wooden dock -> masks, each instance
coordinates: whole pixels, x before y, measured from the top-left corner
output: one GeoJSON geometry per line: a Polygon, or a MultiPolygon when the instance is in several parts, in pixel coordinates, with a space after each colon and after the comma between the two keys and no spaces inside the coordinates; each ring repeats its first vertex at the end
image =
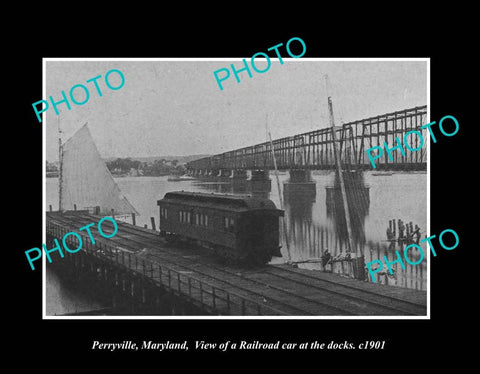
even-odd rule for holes
{"type": "MultiPolygon", "coordinates": [[[[130,296],[135,296],[138,303],[148,304],[152,306],[151,310],[162,301],[161,294],[168,294],[191,306],[197,315],[217,315],[310,316],[426,316],[427,292],[364,282],[334,274],[301,269],[286,265],[268,265],[253,269],[246,269],[233,264],[227,264],[204,248],[194,247],[185,243],[169,244],[157,232],[117,221],[119,231],[110,239],[103,238],[92,226],[96,244],[92,245],[86,231],[78,231],[81,227],[97,221],[101,218],[81,211],[63,213],[47,212],[47,247],[52,248],[53,237],[60,241],[66,233],[74,231],[82,235],[83,247],[78,253],[65,252],[63,260],[58,254],[51,255],[54,263],[70,264],[77,273],[87,271],[93,272],[95,279],[130,296]]],[[[66,240],[71,248],[78,248],[73,235],[66,240]]]]}

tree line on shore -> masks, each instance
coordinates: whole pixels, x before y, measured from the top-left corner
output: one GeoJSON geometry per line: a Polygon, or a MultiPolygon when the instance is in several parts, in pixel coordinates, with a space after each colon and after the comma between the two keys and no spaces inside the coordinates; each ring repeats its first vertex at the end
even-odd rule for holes
{"type": "MultiPolygon", "coordinates": [[[[128,158],[117,158],[114,160],[106,161],[106,165],[112,175],[117,176],[160,176],[174,174],[182,174],[186,171],[184,165],[177,160],[155,159],[157,160],[143,162],[126,157],[128,158]]],[[[58,162],[50,162],[46,161],[46,170],[47,174],[54,174],[58,173],[58,162]]]]}
{"type": "Polygon", "coordinates": [[[185,167],[176,160],[156,159],[158,160],[144,162],[137,160],[133,160],[130,158],[118,158],[114,160],[106,162],[106,166],[113,175],[124,175],[147,176],[159,176],[173,174],[183,174],[185,171],[185,167]]]}

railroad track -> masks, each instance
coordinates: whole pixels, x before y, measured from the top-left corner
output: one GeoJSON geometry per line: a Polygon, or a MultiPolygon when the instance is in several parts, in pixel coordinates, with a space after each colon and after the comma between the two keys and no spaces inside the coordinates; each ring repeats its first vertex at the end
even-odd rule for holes
{"type": "MultiPolygon", "coordinates": [[[[135,227],[118,221],[119,230],[114,238],[108,239],[119,245],[136,249],[137,254],[149,260],[154,260],[169,266],[175,270],[190,271],[206,280],[214,280],[221,283],[225,287],[256,300],[266,302],[268,306],[285,310],[288,314],[315,315],[418,315],[425,314],[425,309],[423,305],[370,291],[360,287],[340,283],[299,272],[293,269],[268,265],[258,270],[237,269],[226,266],[219,267],[202,256],[207,252],[199,248],[199,254],[192,263],[192,253],[191,249],[186,254],[184,248],[169,245],[163,242],[151,231],[135,227]],[[151,253],[141,253],[144,248],[149,249],[151,253]],[[147,234],[142,236],[142,231],[147,234]]],[[[70,225],[74,223],[81,226],[91,222],[91,216],[75,215],[57,218],[65,224],[70,225]]]]}
{"type": "Polygon", "coordinates": [[[390,295],[382,294],[352,285],[348,285],[311,275],[305,274],[304,272],[300,273],[294,269],[289,269],[284,267],[270,266],[266,270],[267,274],[294,282],[297,282],[332,294],[336,294],[344,296],[348,295],[351,298],[360,301],[367,301],[368,303],[377,305],[380,307],[389,309],[393,311],[399,311],[408,314],[418,315],[419,314],[425,314],[426,307],[420,303],[412,302],[408,300],[403,300],[390,295]],[[411,313],[412,308],[418,310],[418,313],[411,313]],[[282,273],[287,273],[288,277],[281,274],[282,273]],[[362,296],[355,295],[360,292],[362,296]],[[307,283],[307,279],[312,283],[307,283]]]}
{"type": "MultiPolygon", "coordinates": [[[[347,305],[345,308],[337,308],[338,312],[352,314],[351,308],[357,308],[363,304],[365,309],[369,309],[367,305],[375,305],[380,313],[384,311],[415,315],[425,313],[425,308],[423,305],[396,298],[388,295],[384,295],[357,287],[344,284],[308,275],[303,273],[301,274],[294,270],[272,266],[266,266],[260,270],[261,274],[268,274],[288,282],[292,282],[309,288],[313,288],[319,291],[328,293],[330,296],[330,302],[347,305]],[[412,308],[416,309],[418,313],[411,313],[412,308]],[[288,277],[279,273],[288,273],[288,277]],[[354,294],[361,291],[361,296],[354,294]]],[[[285,289],[285,283],[276,286],[270,278],[268,283],[252,277],[246,277],[243,272],[240,277],[264,286],[291,294],[293,292],[285,289]]],[[[238,276],[240,274],[235,270],[231,270],[227,267],[218,267],[200,257],[195,260],[222,273],[238,276]]],[[[126,226],[127,231],[136,231],[133,227],[126,226]]],[[[247,271],[247,274],[255,274],[255,271],[247,271]]],[[[174,253],[178,256],[182,255],[174,253]]]]}
{"type": "MultiPolygon", "coordinates": [[[[224,285],[228,285],[228,290],[234,290],[237,294],[245,296],[259,303],[265,303],[269,307],[280,310],[288,314],[299,315],[315,315],[314,313],[273,297],[267,291],[263,292],[255,291],[250,288],[241,286],[236,282],[232,280],[226,280],[212,274],[204,269],[202,270],[197,266],[192,266],[192,262],[187,260],[181,255],[159,248],[159,238],[147,238],[143,236],[139,236],[137,230],[132,227],[133,233],[140,238],[133,238],[120,233],[120,226],[124,230],[124,224],[117,222],[119,228],[119,232],[112,238],[107,240],[123,247],[132,246],[137,249],[139,245],[143,248],[148,248],[158,251],[156,255],[141,256],[147,259],[152,259],[176,271],[183,272],[188,271],[194,273],[196,278],[201,281],[209,281],[213,280],[224,285]],[[175,262],[161,254],[168,254],[169,257],[174,256],[175,262]]],[[[69,219],[57,219],[65,225],[71,226],[72,222],[77,224],[77,226],[81,227],[91,221],[91,217],[88,222],[80,217],[71,218],[69,215],[69,219]]],[[[136,253],[142,252],[140,248],[136,253]]],[[[238,281],[238,274],[236,278],[238,281]]]]}

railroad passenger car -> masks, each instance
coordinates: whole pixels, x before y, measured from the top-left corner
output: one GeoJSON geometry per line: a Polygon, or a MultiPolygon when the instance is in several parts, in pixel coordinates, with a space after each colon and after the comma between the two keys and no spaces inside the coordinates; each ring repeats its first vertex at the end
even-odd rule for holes
{"type": "Polygon", "coordinates": [[[283,211],[278,209],[271,200],[246,196],[222,195],[218,194],[183,192],[167,192],[163,199],[157,201],[160,211],[160,233],[168,239],[177,238],[190,240],[213,250],[220,255],[247,264],[264,264],[271,260],[272,256],[281,257],[279,242],[279,217],[283,215],[283,211]]]}

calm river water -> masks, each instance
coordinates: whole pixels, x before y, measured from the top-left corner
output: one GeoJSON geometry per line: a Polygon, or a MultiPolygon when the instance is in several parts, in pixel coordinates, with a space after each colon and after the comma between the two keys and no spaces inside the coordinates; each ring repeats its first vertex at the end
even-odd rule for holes
{"type": "MultiPolygon", "coordinates": [[[[354,276],[353,264],[348,261],[336,261],[329,265],[323,266],[321,258],[325,250],[329,251],[334,258],[346,253],[344,209],[332,207],[331,189],[335,184],[335,172],[313,172],[311,176],[316,185],[310,192],[283,194],[283,200],[285,212],[286,236],[282,229],[282,250],[283,258],[274,258],[271,263],[280,263],[289,260],[297,262],[299,267],[308,268],[314,271],[331,271],[347,276],[354,276]]],[[[425,237],[427,228],[427,173],[380,173],[364,172],[363,177],[362,193],[364,203],[359,207],[350,207],[350,212],[354,242],[359,256],[363,255],[365,263],[386,256],[393,261],[395,257],[395,250],[401,250],[400,244],[386,240],[390,220],[401,220],[406,223],[412,222],[420,228],[421,238],[425,237]]],[[[237,189],[226,183],[201,182],[197,180],[174,182],[169,180],[165,177],[133,177],[115,178],[118,185],[140,214],[136,220],[137,225],[150,225],[150,217],[154,217],[158,226],[158,208],[156,201],[162,198],[166,192],[182,190],[196,192],[245,193],[241,188],[237,189]]],[[[54,274],[47,274],[46,294],[47,298],[47,314],[62,314],[102,308],[103,306],[81,295],[77,295],[68,290],[54,274]]],[[[395,270],[393,275],[384,273],[378,276],[378,283],[422,290],[427,289],[427,265],[425,260],[417,266],[406,264],[405,271],[398,264],[392,265],[395,270]]],[[[58,210],[58,178],[47,178],[46,193],[46,204],[58,210]]],[[[280,198],[274,173],[270,175],[272,188],[252,193],[269,198],[280,208],[280,198]]],[[[280,173],[279,177],[280,185],[287,181],[289,173],[280,173]]],[[[411,254],[412,262],[416,255],[413,250],[411,254]]]]}

